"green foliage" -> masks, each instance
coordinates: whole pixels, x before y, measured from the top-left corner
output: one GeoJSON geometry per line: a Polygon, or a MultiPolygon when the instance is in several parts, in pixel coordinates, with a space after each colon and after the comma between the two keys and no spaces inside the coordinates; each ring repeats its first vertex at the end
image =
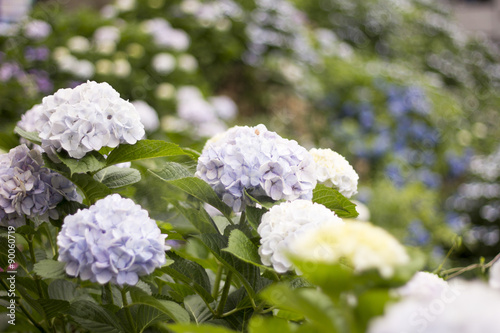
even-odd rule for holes
{"type": "Polygon", "coordinates": [[[358,216],[358,214],[355,209],[356,205],[348,200],[340,193],[336,190],[332,188],[327,187],[319,183],[313,191],[313,202],[321,204],[335,212],[339,217],[344,218],[354,218],[358,216]]]}
{"type": "Polygon", "coordinates": [[[106,161],[108,166],[120,163],[152,158],[161,157],[184,155],[187,153],[176,144],[159,140],[139,140],[135,145],[121,144],[110,153],[106,161]]]}

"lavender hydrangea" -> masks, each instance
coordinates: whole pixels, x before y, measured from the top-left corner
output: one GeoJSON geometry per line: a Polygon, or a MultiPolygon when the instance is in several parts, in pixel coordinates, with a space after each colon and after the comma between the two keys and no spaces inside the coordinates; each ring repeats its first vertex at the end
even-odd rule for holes
{"type": "Polygon", "coordinates": [[[141,123],[139,114],[131,103],[122,99],[119,94],[108,83],[98,83],[89,81],[72,89],[60,89],[53,95],[44,98],[42,102],[43,111],[36,125],[40,131],[39,135],[42,142],[42,148],[48,153],[65,149],[71,157],[81,158],[88,152],[106,147],[115,147],[121,143],[134,144],[143,137],[145,133],[143,124],[141,123]]]}
{"type": "Polygon", "coordinates": [[[19,226],[25,224],[25,217],[38,222],[49,221],[49,218],[56,219],[60,217],[55,207],[64,199],[75,201],[79,200],[74,184],[59,174],[44,167],[43,160],[40,151],[36,149],[30,150],[25,144],[12,148],[8,154],[0,155],[0,224],[19,226]]]}
{"type": "Polygon", "coordinates": [[[87,209],[80,210],[73,215],[68,215],[65,219],[62,229],[58,236],[57,241],[59,248],[59,261],[66,263],[66,271],[69,276],[78,276],[83,280],[88,280],[102,284],[109,282],[120,284],[135,285],[138,281],[139,276],[147,275],[166,263],[165,252],[171,248],[165,245],[166,235],[162,234],[155,221],[148,217],[148,212],[135,203],[130,199],[122,198],[116,193],[98,201],[87,209]]]}
{"type": "Polygon", "coordinates": [[[208,141],[198,161],[196,176],[208,182],[226,204],[232,207],[235,212],[242,211],[249,202],[244,195],[244,191],[254,196],[267,196],[275,200],[312,199],[312,191],[316,185],[315,164],[312,157],[305,148],[301,147],[296,141],[284,139],[261,124],[255,127],[233,127],[226,132],[208,141]]]}
{"type": "MultiPolygon", "coordinates": [[[[38,132],[36,124],[41,115],[43,111],[43,108],[41,104],[37,104],[23,114],[20,121],[18,121],[17,126],[22,129],[28,132],[38,132]]],[[[21,138],[20,141],[22,144],[26,144],[28,147],[32,147],[41,150],[41,147],[28,141],[27,139],[21,138]]]]}

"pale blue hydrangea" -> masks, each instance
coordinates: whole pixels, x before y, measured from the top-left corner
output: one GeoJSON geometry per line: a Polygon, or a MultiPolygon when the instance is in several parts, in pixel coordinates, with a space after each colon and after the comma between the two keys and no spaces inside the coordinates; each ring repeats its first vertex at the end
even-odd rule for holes
{"type": "MultiPolygon", "coordinates": [[[[18,121],[17,126],[22,129],[28,132],[38,132],[36,125],[37,122],[43,112],[43,108],[41,104],[37,104],[23,114],[20,121],[18,121]]],[[[41,151],[43,151],[39,145],[31,143],[30,141],[26,139],[21,137],[19,142],[26,145],[31,148],[35,148],[41,151]]]]}
{"type": "Polygon", "coordinates": [[[139,276],[151,274],[156,268],[166,264],[165,251],[171,248],[165,245],[166,235],[162,234],[155,221],[148,216],[148,212],[135,203],[130,199],[122,198],[116,193],[98,201],[87,209],[80,210],[73,215],[68,215],[65,219],[62,229],[58,236],[57,241],[59,248],[59,261],[66,263],[66,271],[69,276],[78,276],[83,280],[88,280],[102,284],[109,283],[135,285],[138,281],[139,276]]]}
{"type": "Polygon", "coordinates": [[[37,222],[41,222],[59,218],[56,207],[63,199],[75,201],[79,200],[74,184],[61,175],[44,167],[43,159],[39,150],[35,149],[30,150],[25,144],[12,148],[8,154],[0,155],[0,224],[19,226],[25,224],[25,217],[37,222]]]}
{"type": "Polygon", "coordinates": [[[73,158],[82,158],[86,153],[94,150],[98,151],[103,147],[115,147],[121,143],[134,144],[143,137],[145,133],[143,124],[141,123],[139,114],[131,103],[122,99],[119,94],[108,83],[98,83],[89,81],[72,89],[60,89],[53,95],[45,97],[42,102],[43,111],[36,124],[42,143],[42,148],[50,155],[55,151],[60,152],[63,148],[73,158]]]}
{"type": "Polygon", "coordinates": [[[268,131],[266,127],[262,124],[255,127],[233,127],[226,132],[208,141],[198,161],[196,176],[208,182],[226,204],[232,207],[235,212],[242,211],[249,202],[244,195],[244,191],[254,196],[267,196],[275,200],[312,199],[312,191],[316,185],[315,164],[312,157],[307,150],[299,145],[296,141],[284,139],[274,132],[268,131]]]}

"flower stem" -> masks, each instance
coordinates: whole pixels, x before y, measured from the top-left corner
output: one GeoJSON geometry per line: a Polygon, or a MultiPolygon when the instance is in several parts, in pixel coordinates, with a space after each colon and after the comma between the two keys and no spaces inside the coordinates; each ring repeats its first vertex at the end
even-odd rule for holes
{"type": "Polygon", "coordinates": [[[244,222],[246,218],[246,213],[244,210],[241,214],[240,218],[239,225],[243,225],[244,222]]]}
{"type": "Polygon", "coordinates": [[[52,234],[49,226],[48,223],[45,223],[45,228],[47,235],[48,240],[50,244],[52,250],[53,256],[54,259],[58,259],[56,257],[57,253],[52,236],[52,234]]]}
{"type": "Polygon", "coordinates": [[[212,293],[212,297],[215,299],[216,299],[219,292],[220,284],[223,268],[223,267],[219,262],[214,283],[214,285],[212,293]]]}
{"type": "Polygon", "coordinates": [[[125,288],[120,288],[121,294],[122,295],[123,307],[125,310],[126,315],[129,322],[132,327],[135,327],[134,322],[132,317],[127,299],[125,288]]]}
{"type": "Polygon", "coordinates": [[[231,284],[232,275],[232,271],[228,271],[225,282],[223,290],[219,304],[217,309],[217,313],[218,317],[221,317],[223,313],[224,308],[228,295],[231,284]]]}
{"type": "MultiPolygon", "coordinates": [[[[36,263],[36,257],[34,252],[33,241],[33,235],[31,235],[27,237],[27,241],[31,258],[31,260],[34,266],[36,263]]],[[[34,278],[38,292],[40,298],[43,298],[43,295],[39,277],[35,274],[33,278],[34,278]]]]}

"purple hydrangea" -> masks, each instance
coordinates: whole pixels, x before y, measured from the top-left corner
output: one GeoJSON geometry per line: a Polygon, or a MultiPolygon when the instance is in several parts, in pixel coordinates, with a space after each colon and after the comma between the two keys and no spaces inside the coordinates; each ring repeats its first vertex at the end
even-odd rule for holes
{"type": "Polygon", "coordinates": [[[155,221],[148,217],[148,212],[137,205],[130,199],[122,198],[116,193],[98,201],[88,209],[84,209],[66,217],[61,231],[58,236],[57,241],[59,248],[59,261],[66,263],[66,271],[69,276],[78,276],[83,280],[89,280],[103,284],[110,282],[121,284],[135,285],[138,281],[138,277],[149,274],[166,263],[165,252],[171,248],[165,245],[165,240],[167,236],[162,234],[155,221]]]}
{"type": "Polygon", "coordinates": [[[307,150],[299,145],[296,141],[284,139],[274,132],[268,131],[266,127],[262,124],[255,127],[234,127],[222,134],[208,141],[198,161],[196,175],[210,184],[225,203],[232,207],[235,212],[242,211],[249,202],[244,195],[244,191],[254,196],[267,196],[275,200],[312,199],[312,191],[316,185],[316,167],[313,159],[307,150]]]}
{"type": "Polygon", "coordinates": [[[115,147],[121,143],[134,144],[143,137],[145,133],[143,124],[141,123],[139,114],[131,103],[120,98],[119,93],[106,83],[98,83],[89,81],[72,89],[60,89],[53,95],[45,97],[42,102],[43,111],[35,126],[40,130],[39,136],[42,142],[42,147],[49,155],[55,151],[66,150],[71,157],[82,158],[86,153],[94,150],[98,151],[103,147],[115,147]]]}
{"type": "Polygon", "coordinates": [[[56,207],[63,199],[75,201],[79,199],[74,184],[59,174],[44,167],[43,160],[40,151],[36,149],[30,150],[25,144],[12,148],[8,154],[0,155],[0,224],[18,226],[25,223],[25,216],[36,222],[41,222],[59,218],[56,207]]]}

